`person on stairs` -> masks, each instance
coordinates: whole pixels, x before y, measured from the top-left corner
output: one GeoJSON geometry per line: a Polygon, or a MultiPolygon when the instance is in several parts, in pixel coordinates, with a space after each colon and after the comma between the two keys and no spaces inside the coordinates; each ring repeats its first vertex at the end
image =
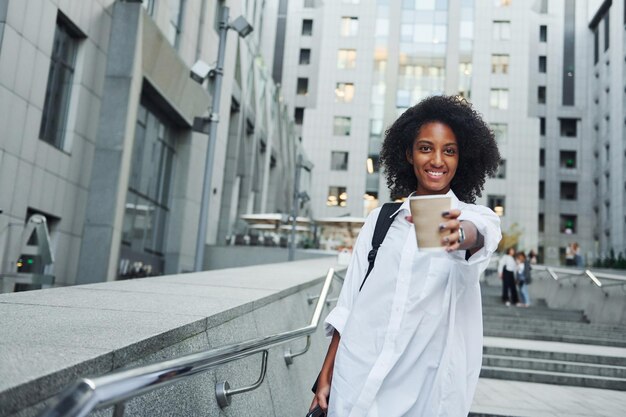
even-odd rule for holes
{"type": "Polygon", "coordinates": [[[507,249],[506,254],[499,259],[498,270],[499,276],[502,281],[502,301],[506,306],[515,305],[518,303],[518,295],[516,287],[515,276],[517,265],[514,257],[515,253],[515,247],[511,247],[507,249]]]}
{"type": "Polygon", "coordinates": [[[529,265],[527,261],[526,255],[521,251],[516,254],[517,267],[516,278],[517,284],[519,289],[519,293],[521,301],[516,305],[523,307],[530,307],[530,298],[528,290],[528,284],[527,279],[529,271],[528,272],[529,265]]]}
{"type": "Polygon", "coordinates": [[[436,252],[422,250],[418,247],[408,199],[399,207],[375,258],[375,263],[364,283],[375,227],[381,208],[372,210],[359,234],[336,306],[325,319],[325,333],[332,338],[317,383],[310,409],[320,408],[330,417],[453,417],[468,415],[480,373],[482,357],[482,312],[479,280],[501,238],[499,217],[489,208],[474,204],[476,196],[480,196],[485,180],[497,171],[500,158],[493,132],[469,102],[456,96],[431,96],[405,111],[386,132],[380,155],[393,200],[413,194],[422,195],[444,195],[452,197],[452,209],[443,212],[438,229],[444,249],[436,252]]]}

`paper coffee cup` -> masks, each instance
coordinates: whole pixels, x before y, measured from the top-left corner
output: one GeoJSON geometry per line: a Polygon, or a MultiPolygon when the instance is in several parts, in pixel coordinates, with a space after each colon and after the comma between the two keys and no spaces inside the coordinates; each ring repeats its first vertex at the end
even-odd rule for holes
{"type": "Polygon", "coordinates": [[[419,250],[428,251],[435,251],[445,249],[441,242],[443,236],[439,230],[439,225],[447,219],[442,217],[442,213],[451,209],[451,197],[443,195],[429,195],[425,196],[409,196],[410,209],[416,234],[417,243],[419,250]]]}

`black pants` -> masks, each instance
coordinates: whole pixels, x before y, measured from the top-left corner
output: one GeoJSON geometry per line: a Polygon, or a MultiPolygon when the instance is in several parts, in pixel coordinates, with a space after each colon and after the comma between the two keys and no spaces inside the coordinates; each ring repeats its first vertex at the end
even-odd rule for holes
{"type": "Polygon", "coordinates": [[[515,277],[514,272],[503,269],[502,298],[503,302],[509,301],[514,304],[518,304],[518,295],[516,286],[515,281],[515,277]]]}

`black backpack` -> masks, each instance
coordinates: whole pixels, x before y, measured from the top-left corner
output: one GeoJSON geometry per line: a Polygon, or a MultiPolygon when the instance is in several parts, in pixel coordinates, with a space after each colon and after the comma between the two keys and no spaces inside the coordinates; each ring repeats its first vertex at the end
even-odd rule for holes
{"type": "Polygon", "coordinates": [[[360,292],[374,266],[375,261],[378,249],[382,243],[390,227],[398,213],[393,214],[398,210],[402,203],[398,202],[399,203],[385,203],[382,207],[377,220],[372,238],[372,248],[368,254],[368,260],[369,264],[368,269],[360,287],[359,288],[359,292],[360,292]]]}

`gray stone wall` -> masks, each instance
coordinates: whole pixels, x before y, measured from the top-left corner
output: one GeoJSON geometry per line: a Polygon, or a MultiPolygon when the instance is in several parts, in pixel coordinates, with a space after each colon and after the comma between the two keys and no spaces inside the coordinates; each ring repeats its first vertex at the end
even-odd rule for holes
{"type": "MultiPolygon", "coordinates": [[[[586,276],[581,276],[573,278],[567,278],[556,281],[545,272],[533,271],[532,276],[533,281],[529,288],[531,300],[539,298],[545,299],[549,307],[558,308],[583,310],[588,319],[593,323],[626,324],[626,294],[624,290],[625,285],[613,285],[620,282],[604,279],[599,279],[605,286],[601,288],[596,285],[586,276]]],[[[609,273],[621,275],[626,278],[626,274],[619,271],[609,271],[609,273]]]]}
{"type": "MultiPolygon", "coordinates": [[[[34,416],[51,403],[54,395],[80,377],[102,375],[113,370],[141,365],[305,326],[309,323],[314,307],[307,302],[308,295],[319,295],[323,278],[333,261],[323,259],[131,280],[0,295],[0,313],[4,319],[0,322],[0,417],[34,416]]],[[[255,382],[260,371],[260,355],[256,355],[195,376],[128,401],[125,406],[125,416],[249,416],[264,415],[283,416],[304,415],[311,400],[310,386],[320,367],[327,344],[320,327],[313,337],[311,350],[288,367],[283,358],[285,347],[297,351],[305,345],[305,339],[270,349],[267,376],[260,389],[234,397],[231,406],[220,412],[214,393],[215,383],[226,379],[234,389],[255,382]]],[[[112,408],[93,412],[90,416],[112,416],[112,408]]],[[[332,298],[338,294],[339,283],[333,285],[332,298]]]]}

